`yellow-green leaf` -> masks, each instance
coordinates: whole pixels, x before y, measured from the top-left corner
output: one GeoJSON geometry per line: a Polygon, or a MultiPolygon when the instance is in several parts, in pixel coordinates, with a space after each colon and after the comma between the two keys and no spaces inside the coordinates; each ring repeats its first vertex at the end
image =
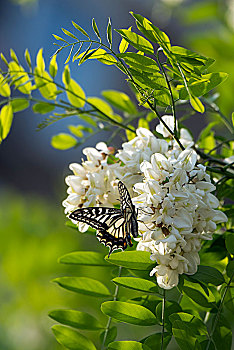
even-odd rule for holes
{"type": "MultiPolygon", "coordinates": [[[[128,48],[129,44],[123,37],[121,41],[120,40],[119,48],[119,52],[122,53],[126,52],[127,48],[128,48]]],[[[127,29],[131,31],[132,27],[130,27],[127,29]]]]}
{"type": "Polygon", "coordinates": [[[128,141],[129,141],[135,138],[136,136],[135,132],[129,131],[131,130],[126,130],[126,134],[128,141]]]}
{"type": "Polygon", "coordinates": [[[110,105],[106,103],[106,102],[99,98],[93,97],[89,97],[87,100],[88,103],[92,106],[96,108],[98,112],[103,113],[111,117],[112,115],[113,117],[113,111],[110,105]]]}
{"type": "Polygon", "coordinates": [[[106,100],[116,108],[128,113],[129,114],[133,114],[137,113],[137,110],[135,106],[127,94],[114,90],[106,90],[102,92],[102,94],[106,100]]]}
{"type": "Polygon", "coordinates": [[[8,135],[10,131],[13,119],[13,113],[12,106],[9,104],[3,106],[0,113],[0,142],[5,139],[8,135]]]}
{"type": "Polygon", "coordinates": [[[149,124],[147,120],[143,118],[140,118],[138,122],[138,128],[142,127],[143,128],[149,129],[149,124]]]}
{"type": "Polygon", "coordinates": [[[8,83],[7,83],[3,76],[0,72],[0,95],[4,96],[5,97],[9,97],[11,93],[10,87],[8,83]]]}
{"type": "Polygon", "coordinates": [[[49,69],[50,75],[53,77],[51,78],[55,78],[56,74],[57,74],[58,66],[56,60],[56,55],[54,55],[50,61],[49,69]]]}
{"type": "Polygon", "coordinates": [[[133,32],[130,31],[132,30],[124,29],[119,29],[121,30],[116,30],[127,42],[137,49],[146,53],[150,54],[154,54],[154,49],[151,43],[143,37],[133,32]]]}
{"type": "Polygon", "coordinates": [[[78,108],[80,108],[84,107],[85,103],[85,98],[86,98],[85,94],[83,90],[77,82],[71,78],[69,84],[65,83],[66,91],[69,102],[74,106],[78,108]]]}
{"type": "Polygon", "coordinates": [[[36,62],[39,74],[42,75],[45,69],[45,64],[43,56],[43,49],[41,48],[38,52],[36,59],[36,62]]]}
{"type": "Polygon", "coordinates": [[[18,65],[15,61],[11,61],[9,64],[9,71],[12,78],[12,80],[16,88],[21,92],[25,94],[30,94],[32,89],[32,85],[30,80],[29,82],[29,77],[22,66],[18,65]]]}
{"type": "Polygon", "coordinates": [[[80,125],[75,126],[73,125],[69,125],[68,128],[72,134],[74,134],[76,137],[81,138],[82,138],[84,134],[83,135],[82,126],[80,125]]]}
{"type": "Polygon", "coordinates": [[[200,113],[204,113],[205,112],[205,108],[201,101],[197,97],[193,96],[190,95],[190,101],[191,105],[194,109],[195,110],[200,113]]]}
{"type": "Polygon", "coordinates": [[[35,81],[36,85],[40,92],[43,97],[50,100],[51,99],[56,99],[57,93],[57,88],[55,84],[49,74],[45,71],[40,74],[37,67],[36,67],[34,72],[35,74],[35,81]]]}
{"type": "Polygon", "coordinates": [[[24,54],[25,58],[26,61],[30,69],[32,68],[30,67],[32,67],[30,54],[28,49],[26,49],[24,54]]]}
{"type": "Polygon", "coordinates": [[[14,61],[18,64],[19,64],[18,58],[17,58],[16,54],[13,49],[10,49],[10,53],[11,57],[13,60],[14,61]]]}
{"type": "Polygon", "coordinates": [[[54,148],[62,150],[66,150],[71,148],[77,145],[77,140],[72,136],[68,134],[64,133],[61,133],[52,137],[51,144],[54,148]]]}

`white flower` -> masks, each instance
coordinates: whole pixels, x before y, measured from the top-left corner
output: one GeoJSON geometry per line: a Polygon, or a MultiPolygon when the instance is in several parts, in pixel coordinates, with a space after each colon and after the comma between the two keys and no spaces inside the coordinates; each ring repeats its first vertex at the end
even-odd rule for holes
{"type": "Polygon", "coordinates": [[[157,262],[157,266],[153,270],[151,274],[156,274],[158,284],[163,288],[168,289],[173,288],[178,282],[178,275],[183,273],[194,274],[197,270],[197,266],[200,262],[198,253],[201,246],[201,240],[212,239],[212,234],[216,228],[217,223],[225,222],[227,219],[226,215],[220,211],[215,209],[219,204],[218,200],[212,193],[216,187],[212,184],[204,166],[200,165],[196,165],[198,157],[195,151],[188,147],[183,151],[173,147],[174,141],[172,142],[172,148],[162,154],[158,152],[153,153],[150,159],[145,160],[141,163],[139,168],[142,173],[144,180],[135,184],[134,189],[136,196],[132,199],[134,204],[139,210],[138,219],[143,223],[140,227],[140,232],[142,235],[138,243],[137,249],[151,252],[151,259],[157,262]]]}
{"type": "MultiPolygon", "coordinates": [[[[65,208],[65,212],[66,214],[71,212],[78,208],[93,206],[102,206],[113,207],[114,204],[118,203],[117,199],[118,199],[117,181],[115,173],[115,169],[120,165],[116,163],[111,165],[107,164],[107,154],[112,152],[104,143],[100,143],[96,146],[102,151],[90,147],[83,150],[83,154],[87,156],[87,160],[82,160],[82,164],[72,163],[69,167],[73,172],[74,175],[70,175],[66,177],[65,181],[68,186],[68,196],[62,203],[65,208]]],[[[84,232],[89,226],[79,222],[79,230],[84,232]]]]}
{"type": "MultiPolygon", "coordinates": [[[[174,131],[174,117],[171,115],[165,115],[161,117],[162,119],[172,132],[174,131]]],[[[170,137],[171,135],[167,129],[166,128],[161,121],[160,122],[156,127],[156,131],[161,134],[165,137],[170,137]]],[[[176,125],[177,127],[177,124],[176,125]]]]}

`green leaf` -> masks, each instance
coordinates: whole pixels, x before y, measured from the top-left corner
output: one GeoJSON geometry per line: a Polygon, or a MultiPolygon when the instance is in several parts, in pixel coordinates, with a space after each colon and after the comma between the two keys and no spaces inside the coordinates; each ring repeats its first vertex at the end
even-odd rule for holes
{"type": "Polygon", "coordinates": [[[25,94],[30,94],[32,89],[32,85],[28,75],[25,71],[22,66],[18,65],[15,61],[11,61],[9,64],[9,72],[11,76],[16,89],[25,94]]]}
{"type": "Polygon", "coordinates": [[[99,39],[101,39],[100,35],[96,22],[94,18],[92,20],[92,27],[95,33],[99,39]]]}
{"type": "Polygon", "coordinates": [[[31,59],[31,57],[28,49],[26,49],[24,54],[25,58],[26,61],[30,69],[32,68],[31,59]]]}
{"type": "Polygon", "coordinates": [[[68,44],[68,42],[61,37],[55,34],[52,34],[56,40],[61,41],[62,41],[68,44]]]}
{"type": "Polygon", "coordinates": [[[143,128],[149,129],[149,124],[147,120],[143,118],[140,118],[138,121],[138,128],[142,127],[143,128]]]}
{"type": "Polygon", "coordinates": [[[230,261],[228,262],[230,263],[228,263],[226,268],[227,276],[231,278],[234,272],[234,260],[230,261]]]}
{"type": "Polygon", "coordinates": [[[34,112],[36,113],[45,114],[50,112],[54,110],[55,106],[45,102],[42,102],[34,104],[33,109],[34,112]]]}
{"type": "Polygon", "coordinates": [[[207,335],[207,328],[203,321],[191,314],[182,312],[177,312],[179,313],[174,313],[169,316],[169,319],[172,324],[177,320],[183,321],[183,322],[187,324],[196,335],[207,335]]]}
{"type": "Polygon", "coordinates": [[[60,29],[65,33],[63,34],[65,34],[70,37],[77,40],[79,39],[73,34],[69,31],[63,28],[60,29]]]}
{"type": "Polygon", "coordinates": [[[0,143],[7,137],[10,131],[13,119],[13,112],[11,104],[8,104],[3,106],[0,112],[0,143]]]}
{"type": "Polygon", "coordinates": [[[190,102],[191,106],[195,109],[194,110],[200,113],[204,113],[205,111],[204,105],[201,102],[198,98],[191,95],[190,96],[190,102]]]}
{"type": "Polygon", "coordinates": [[[209,302],[205,296],[199,291],[193,288],[187,286],[183,286],[183,292],[190,298],[195,302],[205,308],[212,308],[213,306],[213,304],[209,302]]]}
{"type": "Polygon", "coordinates": [[[61,150],[66,150],[71,148],[77,145],[77,140],[72,136],[68,134],[64,133],[59,133],[61,134],[55,135],[53,136],[51,140],[51,145],[55,148],[61,150]]]}
{"type": "Polygon", "coordinates": [[[113,111],[111,107],[111,106],[101,99],[96,97],[89,97],[87,100],[87,101],[90,105],[91,106],[98,110],[96,111],[99,113],[103,116],[103,114],[108,116],[111,117],[113,116],[113,111]]]}
{"type": "Polygon", "coordinates": [[[27,109],[29,106],[29,101],[27,99],[21,98],[16,98],[12,99],[10,103],[12,107],[13,111],[13,113],[21,111],[27,109]]]}
{"type": "Polygon", "coordinates": [[[132,303],[117,301],[108,301],[101,304],[101,311],[108,316],[113,318],[118,321],[137,325],[146,326],[151,326],[156,324],[157,320],[153,313],[149,310],[142,306],[133,304],[132,303]]]}
{"type": "Polygon", "coordinates": [[[49,74],[45,71],[40,74],[37,67],[36,67],[34,72],[35,74],[35,81],[36,85],[40,92],[43,97],[50,100],[52,99],[56,99],[57,93],[57,88],[49,74]]]}
{"type": "MultiPolygon", "coordinates": [[[[107,332],[106,339],[104,345],[107,346],[108,346],[108,344],[112,342],[116,339],[117,335],[117,327],[113,326],[114,327],[109,328],[107,332]]],[[[106,331],[102,331],[104,332],[101,332],[100,337],[101,343],[103,343],[103,341],[105,334],[106,331]]]]}
{"type": "Polygon", "coordinates": [[[105,257],[106,260],[110,263],[116,265],[121,266],[132,269],[141,270],[151,270],[154,266],[155,268],[155,264],[150,258],[150,252],[140,251],[127,251],[123,252],[118,252],[110,255],[110,257],[105,257]]]}
{"type": "Polygon", "coordinates": [[[10,53],[11,57],[13,60],[14,61],[19,65],[19,62],[16,54],[13,49],[10,49],[10,53]]]}
{"type": "Polygon", "coordinates": [[[179,320],[177,320],[173,322],[172,331],[176,341],[180,348],[180,349],[185,350],[192,349],[201,350],[201,347],[196,338],[196,336],[192,331],[190,327],[184,322],[179,320]]]}
{"type": "Polygon", "coordinates": [[[4,55],[3,54],[2,52],[1,55],[0,54],[2,61],[7,65],[5,66],[9,67],[9,65],[4,55]]]}
{"type": "Polygon", "coordinates": [[[232,114],[232,125],[234,129],[234,111],[232,114]]]}
{"type": "MultiPolygon", "coordinates": [[[[143,344],[148,346],[151,349],[158,350],[162,350],[161,347],[161,341],[162,333],[156,333],[154,334],[149,336],[140,342],[143,342],[143,344]]],[[[164,332],[163,350],[165,350],[170,342],[172,337],[172,335],[168,332],[164,332]]]]}
{"type": "Polygon", "coordinates": [[[186,49],[182,47],[176,46],[172,46],[171,49],[172,52],[176,58],[182,62],[187,60],[194,59],[194,61],[189,61],[196,65],[197,64],[198,66],[202,64],[203,68],[203,69],[207,69],[210,65],[214,63],[215,61],[214,59],[208,58],[190,50],[186,49]]]}
{"type": "Polygon", "coordinates": [[[62,278],[57,278],[52,281],[57,283],[62,287],[69,290],[74,291],[74,292],[83,294],[98,297],[108,297],[112,295],[110,293],[106,286],[99,281],[86,277],[60,277],[62,278]]]}
{"type": "Polygon", "coordinates": [[[103,254],[97,252],[89,251],[78,251],[70,253],[64,255],[59,259],[59,263],[68,264],[82,265],[95,266],[105,266],[110,267],[113,265],[108,264],[104,258],[103,254]]]}
{"type": "Polygon", "coordinates": [[[114,90],[106,90],[102,92],[102,94],[107,101],[111,104],[118,109],[128,113],[129,114],[136,114],[137,112],[136,108],[132,101],[130,99],[128,95],[122,92],[121,92],[114,90]]]}
{"type": "MultiPolygon", "coordinates": [[[[120,53],[124,53],[128,48],[129,44],[126,40],[122,38],[119,45],[119,51],[120,53]]],[[[127,29],[131,31],[132,27],[130,27],[127,29]]]]}
{"type": "Polygon", "coordinates": [[[227,326],[219,325],[221,326],[217,326],[214,333],[213,334],[213,338],[215,346],[217,350],[231,350],[232,346],[232,330],[226,327],[227,326]]]}
{"type": "Polygon", "coordinates": [[[49,69],[50,75],[53,77],[51,78],[55,78],[57,73],[58,67],[56,60],[56,55],[54,55],[50,61],[49,69]]]}
{"type": "Polygon", "coordinates": [[[214,122],[209,123],[201,132],[198,137],[198,140],[201,141],[203,140],[210,135],[210,132],[215,125],[219,124],[219,122],[218,121],[214,121],[214,122]]]}
{"type": "Polygon", "coordinates": [[[220,285],[225,282],[224,278],[220,271],[213,267],[209,266],[207,266],[199,265],[196,273],[189,277],[193,280],[197,280],[206,284],[210,283],[216,286],[220,285]]]}
{"type": "Polygon", "coordinates": [[[150,350],[150,348],[146,345],[139,342],[133,341],[117,341],[109,344],[108,349],[109,350],[150,350]]]}
{"type": "Polygon", "coordinates": [[[225,241],[226,245],[226,247],[229,253],[233,255],[234,253],[234,235],[232,234],[228,234],[225,241]]]}
{"type": "Polygon", "coordinates": [[[80,329],[95,330],[103,329],[104,328],[97,320],[97,319],[85,312],[75,310],[71,310],[59,309],[58,310],[54,310],[49,313],[49,317],[50,317],[56,321],[65,325],[80,329]]]}
{"type": "Polygon", "coordinates": [[[129,130],[125,130],[128,141],[129,141],[135,138],[136,137],[136,133],[129,130]]]}
{"type": "Polygon", "coordinates": [[[96,350],[96,348],[92,342],[83,335],[69,328],[59,325],[55,325],[51,328],[58,342],[65,347],[70,350],[96,350]]]}
{"type": "Polygon", "coordinates": [[[128,288],[136,290],[143,292],[150,293],[158,293],[159,291],[157,285],[151,281],[146,280],[141,278],[127,277],[117,277],[112,280],[115,284],[128,288]]]}
{"type": "Polygon", "coordinates": [[[71,78],[70,79],[68,84],[64,74],[63,78],[63,81],[65,85],[67,97],[69,101],[71,104],[72,105],[78,108],[80,108],[84,107],[86,100],[85,101],[86,97],[85,94],[83,90],[77,82],[71,78]]]}
{"type": "Polygon", "coordinates": [[[66,85],[69,85],[71,77],[70,74],[70,70],[69,65],[66,65],[63,72],[62,79],[62,80],[66,87],[66,85]]]}
{"type": "Polygon", "coordinates": [[[125,63],[131,67],[136,70],[145,72],[154,73],[159,71],[159,69],[156,62],[152,59],[143,55],[131,52],[127,52],[129,53],[122,53],[117,55],[117,57],[122,58],[125,62],[125,63]]]}
{"type": "Polygon", "coordinates": [[[128,29],[119,29],[121,30],[116,30],[127,42],[137,49],[148,54],[154,54],[154,49],[151,43],[143,37],[135,33],[128,29]]]}
{"type": "Polygon", "coordinates": [[[170,51],[171,47],[169,37],[155,26],[146,18],[138,14],[136,14],[132,12],[129,13],[135,18],[138,29],[143,33],[145,37],[146,37],[153,42],[157,43],[159,46],[163,48],[165,54],[170,54],[170,51]]]}
{"type": "MultiPolygon", "coordinates": [[[[189,79],[188,83],[188,87],[190,92],[194,97],[198,97],[203,96],[227,79],[228,75],[227,73],[219,72],[217,73],[211,73],[203,75],[198,79],[197,78],[193,78],[189,79]]],[[[187,99],[188,97],[188,93],[186,88],[185,87],[180,90],[180,98],[183,99],[187,99]]]]}
{"type": "Polygon", "coordinates": [[[4,97],[9,97],[11,94],[10,86],[9,85],[6,80],[6,78],[5,80],[3,76],[0,72],[0,95],[2,95],[4,97]]]}
{"type": "Polygon", "coordinates": [[[37,54],[36,61],[37,66],[37,70],[40,75],[42,75],[45,70],[45,62],[43,56],[43,50],[42,48],[40,49],[39,50],[37,54]]]}
{"type": "Polygon", "coordinates": [[[108,21],[107,30],[107,38],[108,42],[110,45],[111,48],[112,46],[112,29],[111,20],[109,17],[108,21]]]}
{"type": "Polygon", "coordinates": [[[70,125],[69,124],[68,128],[72,134],[79,138],[82,138],[84,135],[82,129],[82,125],[76,125],[78,126],[70,125]]]}
{"type": "Polygon", "coordinates": [[[73,26],[84,35],[89,38],[89,36],[84,29],[79,26],[78,24],[73,21],[72,22],[73,26]]]}

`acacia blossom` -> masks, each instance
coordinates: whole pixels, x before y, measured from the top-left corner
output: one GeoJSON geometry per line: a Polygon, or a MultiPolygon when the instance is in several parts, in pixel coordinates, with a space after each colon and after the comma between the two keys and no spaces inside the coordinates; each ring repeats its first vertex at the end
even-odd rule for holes
{"type": "MultiPolygon", "coordinates": [[[[203,240],[211,240],[218,223],[227,221],[226,214],[216,209],[219,205],[219,201],[212,193],[216,188],[208,175],[204,166],[198,163],[198,156],[192,148],[194,144],[191,136],[186,129],[180,129],[180,141],[186,150],[182,151],[178,144],[173,140],[164,125],[160,123],[156,128],[157,132],[162,134],[165,139],[159,139],[150,131],[144,128],[137,128],[135,138],[122,144],[122,148],[116,152],[116,162],[108,165],[108,155],[113,151],[102,142],[94,148],[86,148],[82,151],[88,160],[82,160],[81,164],[74,163],[69,166],[74,174],[67,177],[66,182],[69,187],[67,199],[63,202],[65,213],[69,213],[78,208],[93,206],[99,206],[112,207],[118,203],[119,194],[117,188],[117,184],[120,179],[127,187],[131,194],[133,203],[138,210],[139,235],[137,250],[151,252],[151,258],[156,265],[149,275],[156,276],[158,285],[165,289],[170,289],[178,284],[180,274],[194,274],[200,262],[199,251],[203,240]]],[[[174,118],[168,115],[161,117],[171,130],[174,130],[174,118]]],[[[79,230],[84,231],[89,227],[85,224],[79,222],[79,230]]]]}
{"type": "MultiPolygon", "coordinates": [[[[83,154],[86,156],[87,160],[82,160],[82,164],[74,163],[70,164],[69,168],[72,170],[73,174],[66,177],[65,182],[69,186],[67,191],[68,197],[61,203],[65,208],[65,212],[66,214],[71,212],[78,208],[97,206],[102,206],[113,207],[113,205],[119,203],[117,200],[119,196],[118,194],[117,185],[118,181],[114,172],[115,168],[119,166],[118,164],[107,164],[108,154],[112,153],[112,149],[107,147],[105,143],[101,142],[96,145],[96,149],[90,147],[83,149],[83,154]]],[[[83,232],[87,230],[89,226],[86,224],[80,222],[78,227],[81,232],[83,232]]]]}

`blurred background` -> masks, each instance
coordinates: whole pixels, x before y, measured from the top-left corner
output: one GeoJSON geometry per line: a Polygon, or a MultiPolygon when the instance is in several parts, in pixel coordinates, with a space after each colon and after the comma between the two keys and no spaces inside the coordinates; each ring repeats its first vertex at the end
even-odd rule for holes
{"type": "MultiPolygon", "coordinates": [[[[1,300],[0,321],[0,349],[9,350],[33,350],[60,349],[53,337],[49,328],[53,323],[47,316],[48,311],[60,307],[76,307],[81,310],[87,300],[62,290],[50,282],[52,278],[68,274],[100,275],[103,282],[106,276],[100,268],[87,271],[61,266],[56,262],[59,256],[75,250],[100,250],[106,252],[105,248],[100,247],[95,238],[89,235],[81,235],[65,226],[65,219],[61,203],[66,196],[65,176],[69,174],[68,163],[80,161],[81,149],[69,151],[60,151],[53,149],[50,145],[51,136],[66,129],[67,120],[55,124],[39,132],[35,130],[42,116],[33,114],[30,109],[16,115],[10,135],[0,146],[0,232],[1,239],[0,254],[0,296],[1,300]]],[[[139,13],[148,18],[157,26],[168,34],[173,44],[183,46],[217,60],[210,70],[227,72],[230,78],[217,89],[221,96],[217,101],[223,113],[229,117],[233,109],[234,65],[234,0],[204,0],[200,1],[176,0],[120,0],[116,1],[102,0],[66,0],[0,0],[0,50],[8,59],[10,47],[14,49],[20,61],[24,61],[24,49],[28,48],[34,61],[38,49],[43,47],[47,65],[54,51],[52,32],[61,36],[61,27],[72,31],[72,19],[91,34],[91,21],[94,16],[103,37],[109,16],[115,29],[126,28],[135,24],[128,11],[139,13]]],[[[129,93],[128,87],[119,71],[98,62],[88,62],[78,67],[76,63],[70,66],[73,78],[82,86],[88,96],[100,96],[102,90],[115,89],[129,93]]],[[[203,125],[208,123],[210,116],[194,115],[187,123],[196,138],[203,125]]],[[[66,54],[62,52],[57,59],[60,67],[58,78],[61,74],[66,54]]],[[[99,135],[96,139],[92,138],[88,146],[94,146],[100,140],[104,139],[105,135],[99,135]]],[[[116,48],[120,40],[117,33],[113,35],[116,48]]]]}

